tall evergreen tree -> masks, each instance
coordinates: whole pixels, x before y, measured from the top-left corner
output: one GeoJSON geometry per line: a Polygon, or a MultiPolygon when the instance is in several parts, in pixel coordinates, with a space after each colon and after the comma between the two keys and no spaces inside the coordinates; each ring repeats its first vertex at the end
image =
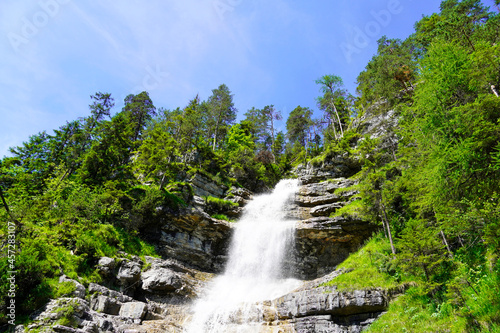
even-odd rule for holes
{"type": "Polygon", "coordinates": [[[212,149],[215,150],[218,145],[223,141],[230,125],[233,124],[236,118],[236,109],[233,103],[233,96],[228,88],[225,84],[221,84],[217,89],[212,90],[212,94],[208,100],[208,105],[210,117],[209,124],[210,133],[213,139],[212,149]]]}

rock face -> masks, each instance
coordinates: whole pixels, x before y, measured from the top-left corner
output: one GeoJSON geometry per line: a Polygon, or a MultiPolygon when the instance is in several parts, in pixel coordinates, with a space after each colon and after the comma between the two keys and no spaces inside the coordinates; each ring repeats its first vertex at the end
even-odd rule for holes
{"type": "Polygon", "coordinates": [[[377,227],[362,220],[349,219],[341,217],[330,218],[326,217],[318,217],[298,222],[296,240],[295,251],[296,260],[294,263],[298,278],[310,280],[327,274],[334,270],[336,266],[347,258],[349,254],[355,252],[372,233],[377,227]]]}
{"type": "Polygon", "coordinates": [[[297,219],[295,252],[290,266],[294,269],[295,277],[308,280],[317,278],[332,272],[338,264],[347,258],[349,254],[357,250],[377,227],[371,223],[351,217],[329,217],[336,211],[351,201],[353,196],[359,192],[348,188],[356,184],[353,180],[343,177],[331,179],[310,165],[307,174],[301,173],[300,180],[303,184],[300,188],[288,212],[288,217],[297,219]],[[312,173],[316,182],[310,183],[312,173]]]}
{"type": "Polygon", "coordinates": [[[221,198],[223,197],[227,189],[227,187],[219,185],[214,182],[207,177],[197,172],[190,180],[191,185],[195,194],[196,195],[201,197],[206,196],[212,196],[216,197],[221,198]]]}
{"type": "Polygon", "coordinates": [[[188,315],[189,304],[204,288],[206,281],[210,280],[213,275],[189,268],[172,259],[166,260],[148,257],[143,261],[137,257],[125,258],[118,260],[102,257],[98,264],[104,284],[116,289],[123,289],[119,291],[94,283],[90,283],[87,289],[78,282],[62,276],[60,281],[74,283],[77,289],[74,297],[57,299],[50,302],[38,313],[32,316],[34,321],[25,329],[19,328],[19,332],[29,332],[38,328],[42,332],[73,332],[77,333],[120,332],[150,332],[141,324],[151,321],[162,321],[163,332],[182,332],[182,325],[188,315]],[[80,297],[88,295],[87,300],[80,297]],[[123,283],[127,286],[124,290],[123,283]]]}
{"type": "Polygon", "coordinates": [[[156,245],[157,250],[160,255],[165,258],[171,258],[179,261],[194,268],[209,272],[220,272],[225,262],[231,234],[232,234],[232,226],[229,222],[212,218],[198,208],[190,207],[177,212],[167,214],[155,223],[148,226],[140,231],[148,241],[156,245]]]}
{"type": "MultiPolygon", "coordinates": [[[[240,205],[226,214],[234,218],[241,215],[243,206],[252,198],[252,192],[239,188],[226,189],[202,174],[196,174],[189,180],[195,195],[189,206],[175,211],[160,206],[157,220],[144,222],[140,229],[141,236],[154,245],[163,259],[148,257],[143,259],[125,254],[120,258],[101,257],[95,267],[103,280],[102,285],[92,283],[85,288],[81,283],[63,276],[60,281],[74,283],[75,291],[70,297],[51,301],[43,310],[33,316],[34,321],[25,332],[38,329],[42,332],[137,332],[183,332],[190,315],[190,307],[194,299],[201,294],[209,281],[214,275],[222,272],[226,261],[233,228],[231,223],[215,219],[204,212],[205,202],[202,196],[212,196],[232,201],[240,205]],[[72,308],[62,313],[61,308],[72,308]]],[[[346,153],[331,157],[319,166],[310,164],[298,167],[295,171],[302,185],[286,213],[288,218],[296,220],[296,243],[287,259],[288,275],[305,281],[303,287],[276,299],[266,301],[256,306],[251,313],[258,332],[331,332],[336,333],[359,332],[371,323],[387,308],[390,295],[385,290],[339,291],[333,286],[324,286],[325,282],[343,273],[335,270],[337,265],[358,249],[378,226],[354,217],[333,216],[336,211],[353,200],[358,192],[349,188],[356,184],[351,177],[361,169],[360,162],[346,153]]],[[[377,129],[383,123],[391,127],[392,116],[385,120],[374,119],[361,125],[373,136],[383,136],[377,129]]],[[[384,138],[389,146],[392,138],[384,138]]],[[[235,318],[235,331],[238,324],[235,318]]]]}

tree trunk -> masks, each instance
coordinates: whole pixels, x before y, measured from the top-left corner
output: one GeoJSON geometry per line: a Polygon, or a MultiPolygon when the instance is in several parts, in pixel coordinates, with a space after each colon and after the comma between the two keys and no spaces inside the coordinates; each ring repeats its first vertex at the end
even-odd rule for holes
{"type": "Polygon", "coordinates": [[[165,184],[166,172],[164,172],[164,175],[163,173],[162,178],[160,182],[159,190],[161,191],[163,188],[165,184]]]}
{"type": "Polygon", "coordinates": [[[440,235],[442,236],[443,242],[445,245],[449,253],[450,257],[453,257],[453,254],[446,239],[444,232],[441,229],[440,231],[440,235]]]}
{"type": "Polygon", "coordinates": [[[2,201],[4,207],[7,213],[10,215],[10,210],[6,201],[4,197],[2,188],[0,186],[0,197],[2,201]]]}
{"type": "Polygon", "coordinates": [[[334,110],[338,120],[341,133],[341,138],[343,138],[343,130],[340,118],[338,112],[334,103],[332,103],[334,110]]]}
{"type": "Polygon", "coordinates": [[[217,139],[218,130],[219,128],[220,119],[217,119],[214,135],[213,147],[213,151],[215,151],[217,139]]]}
{"type": "Polygon", "coordinates": [[[393,242],[392,235],[389,222],[388,221],[385,206],[382,200],[380,200],[381,205],[383,212],[384,218],[386,225],[389,238],[390,241],[392,254],[395,255],[396,253],[396,251],[393,242]]]}
{"type": "Polygon", "coordinates": [[[497,98],[499,97],[498,91],[497,91],[495,86],[493,85],[491,85],[491,89],[493,93],[494,93],[497,98]]]}

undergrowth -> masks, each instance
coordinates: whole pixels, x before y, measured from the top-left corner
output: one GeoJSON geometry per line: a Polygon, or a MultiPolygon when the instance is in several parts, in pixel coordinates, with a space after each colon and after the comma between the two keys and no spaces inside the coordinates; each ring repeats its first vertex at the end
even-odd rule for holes
{"type": "Polygon", "coordinates": [[[336,268],[348,272],[342,274],[322,285],[331,286],[335,285],[339,291],[348,291],[379,288],[386,289],[395,289],[400,287],[396,273],[393,267],[390,244],[382,235],[376,234],[359,250],[350,256],[336,268]]]}

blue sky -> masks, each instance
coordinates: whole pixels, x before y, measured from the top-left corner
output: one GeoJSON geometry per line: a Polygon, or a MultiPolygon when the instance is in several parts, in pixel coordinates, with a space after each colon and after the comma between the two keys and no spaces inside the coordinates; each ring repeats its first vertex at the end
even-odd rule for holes
{"type": "MultiPolygon", "coordinates": [[[[111,93],[115,100],[115,112],[121,109],[125,95],[147,90],[156,106],[171,109],[185,106],[197,93],[204,100],[223,82],[232,91],[239,118],[253,106],[261,108],[272,103],[286,117],[297,105],[306,106],[316,110],[315,99],[320,93],[314,80],[326,74],[335,74],[343,77],[346,88],[354,95],[356,78],[376,51],[376,42],[383,34],[393,38],[405,38],[413,32],[413,26],[421,17],[439,11],[440,0],[337,0],[319,0],[306,2],[302,0],[222,0],[142,1],[132,0],[110,1],[42,0],[2,0],[0,8],[0,157],[8,154],[8,147],[19,145],[31,135],[46,130],[50,133],[68,121],[89,115],[90,96],[98,91],[111,93]]],[[[284,131],[284,120],[280,126],[284,131]]]]}

